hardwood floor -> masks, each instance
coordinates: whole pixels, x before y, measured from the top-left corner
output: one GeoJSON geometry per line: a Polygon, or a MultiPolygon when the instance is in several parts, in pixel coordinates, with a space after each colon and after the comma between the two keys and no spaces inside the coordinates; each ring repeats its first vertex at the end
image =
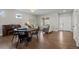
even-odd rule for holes
{"type": "MultiPolygon", "coordinates": [[[[35,37],[33,37],[31,42],[27,44],[23,44],[25,45],[22,44],[19,44],[18,48],[31,49],[62,49],[60,48],[64,49],[68,48],[69,49],[75,49],[76,48],[75,41],[74,41],[72,32],[68,32],[62,31],[64,32],[61,31],[57,31],[59,32],[53,32],[49,34],[44,34],[44,37],[42,32],[39,33],[39,39],[38,39],[35,37]]],[[[0,48],[5,49],[10,49],[8,48],[13,49],[14,48],[15,50],[15,45],[17,44],[12,44],[11,40],[12,36],[8,36],[4,37],[0,37],[0,48]]]]}

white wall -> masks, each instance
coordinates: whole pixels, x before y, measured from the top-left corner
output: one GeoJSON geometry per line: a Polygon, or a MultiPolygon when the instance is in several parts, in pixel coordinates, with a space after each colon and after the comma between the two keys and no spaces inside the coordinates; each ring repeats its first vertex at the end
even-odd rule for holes
{"type": "Polygon", "coordinates": [[[79,47],[79,9],[75,9],[74,11],[73,9],[73,37],[76,43],[76,46],[79,47]]]}
{"type": "Polygon", "coordinates": [[[75,10],[74,9],[73,18],[74,28],[73,32],[74,38],[76,42],[76,46],[79,47],[79,9],[75,10]]]}
{"type": "Polygon", "coordinates": [[[16,10],[10,9],[11,10],[7,9],[4,9],[6,10],[2,10],[4,11],[4,15],[2,16],[0,16],[0,35],[2,35],[2,25],[13,24],[21,24],[23,26],[25,22],[29,19],[30,19],[30,22],[33,22],[31,23],[37,25],[36,18],[36,16],[34,15],[28,14],[24,12],[16,10]],[[16,14],[22,14],[22,19],[16,19],[16,14]]]}
{"type": "Polygon", "coordinates": [[[50,22],[50,31],[58,31],[58,14],[49,14],[51,15],[46,15],[50,17],[49,24],[50,22]]]}

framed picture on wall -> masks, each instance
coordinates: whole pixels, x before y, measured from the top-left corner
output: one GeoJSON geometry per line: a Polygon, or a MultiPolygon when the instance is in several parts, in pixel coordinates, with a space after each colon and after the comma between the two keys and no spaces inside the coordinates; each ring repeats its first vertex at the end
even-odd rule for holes
{"type": "Polygon", "coordinates": [[[16,18],[18,19],[22,19],[22,14],[16,14],[16,18]]]}

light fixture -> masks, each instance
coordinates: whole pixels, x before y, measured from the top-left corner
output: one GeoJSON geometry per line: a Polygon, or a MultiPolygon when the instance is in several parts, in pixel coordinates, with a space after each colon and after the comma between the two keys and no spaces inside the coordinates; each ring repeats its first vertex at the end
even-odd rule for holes
{"type": "Polygon", "coordinates": [[[35,12],[37,10],[35,9],[30,9],[31,12],[35,12]]]}
{"type": "Polygon", "coordinates": [[[16,14],[16,18],[19,19],[23,18],[22,17],[22,14],[16,14]]]}
{"type": "Polygon", "coordinates": [[[48,20],[50,18],[47,16],[42,17],[43,20],[48,20]]]}
{"type": "Polygon", "coordinates": [[[63,10],[63,12],[66,12],[66,10],[63,10]]]}

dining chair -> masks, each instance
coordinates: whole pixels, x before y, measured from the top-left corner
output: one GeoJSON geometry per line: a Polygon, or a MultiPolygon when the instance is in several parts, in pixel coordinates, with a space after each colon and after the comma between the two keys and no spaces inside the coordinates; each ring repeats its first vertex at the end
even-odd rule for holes
{"type": "Polygon", "coordinates": [[[29,36],[29,35],[28,31],[24,32],[18,32],[18,41],[16,45],[16,49],[18,45],[22,43],[26,43],[31,42],[32,38],[32,36],[29,36]]]}
{"type": "Polygon", "coordinates": [[[48,25],[44,25],[43,32],[48,33],[49,31],[50,26],[48,25]]]}

